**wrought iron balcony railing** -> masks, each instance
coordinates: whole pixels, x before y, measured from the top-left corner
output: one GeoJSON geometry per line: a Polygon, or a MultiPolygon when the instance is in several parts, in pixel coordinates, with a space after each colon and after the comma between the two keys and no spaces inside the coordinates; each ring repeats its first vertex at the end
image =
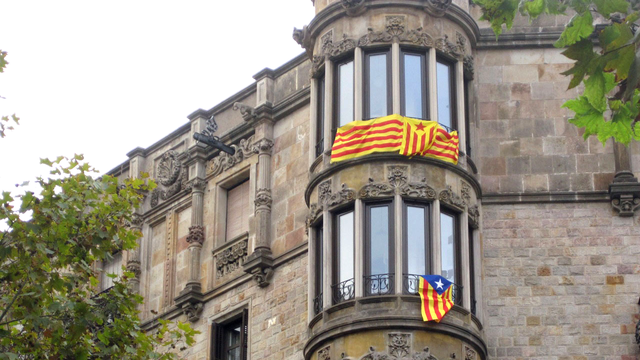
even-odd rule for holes
{"type": "MultiPolygon", "coordinates": [[[[403,278],[403,287],[405,294],[415,295],[419,295],[419,279],[420,275],[410,274],[404,274],[403,278]]],[[[460,285],[454,283],[453,285],[452,297],[454,304],[462,306],[462,293],[463,287],[460,285]]]]}
{"type": "Polygon", "coordinates": [[[364,296],[371,296],[388,295],[394,293],[394,274],[378,274],[374,275],[364,276],[364,296]]]}
{"type": "Polygon", "coordinates": [[[339,283],[332,286],[332,290],[333,300],[334,304],[338,304],[355,298],[355,286],[354,279],[352,278],[339,283]]]}

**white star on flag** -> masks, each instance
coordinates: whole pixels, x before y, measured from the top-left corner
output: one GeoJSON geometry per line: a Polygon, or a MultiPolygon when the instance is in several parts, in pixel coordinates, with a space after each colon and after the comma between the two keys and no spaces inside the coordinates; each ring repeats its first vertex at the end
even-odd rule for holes
{"type": "Polygon", "coordinates": [[[434,283],[437,285],[437,289],[442,289],[444,284],[442,282],[439,278],[437,282],[434,283]]]}

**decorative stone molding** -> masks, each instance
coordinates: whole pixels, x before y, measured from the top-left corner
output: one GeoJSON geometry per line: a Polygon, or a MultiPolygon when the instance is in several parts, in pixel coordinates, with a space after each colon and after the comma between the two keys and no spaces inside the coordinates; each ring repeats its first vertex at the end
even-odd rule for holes
{"type": "Polygon", "coordinates": [[[253,140],[253,136],[248,137],[250,138],[240,140],[238,145],[234,144],[230,146],[235,149],[235,155],[230,155],[224,152],[222,152],[207,165],[207,175],[212,176],[218,175],[255,154],[254,150],[252,148],[253,140]]]}
{"type": "Polygon", "coordinates": [[[271,208],[272,203],[271,190],[266,188],[262,188],[257,190],[255,197],[254,203],[256,207],[256,211],[265,210],[270,210],[271,208]]]}
{"type": "Polygon", "coordinates": [[[314,55],[311,60],[312,64],[311,74],[313,75],[318,73],[320,69],[324,64],[325,60],[325,57],[323,56],[318,55],[314,55]]]}
{"type": "Polygon", "coordinates": [[[264,267],[266,268],[256,269],[252,272],[250,273],[253,275],[253,279],[255,280],[259,287],[263,288],[269,285],[272,279],[273,275],[274,272],[272,267],[264,267]]]}
{"type": "Polygon", "coordinates": [[[390,166],[386,169],[388,170],[388,174],[387,178],[391,186],[395,188],[402,188],[407,184],[408,178],[407,171],[408,173],[408,166],[390,166]]]}
{"type": "Polygon", "coordinates": [[[205,186],[206,188],[207,183],[205,180],[198,178],[194,178],[194,179],[188,182],[185,183],[187,184],[183,186],[185,192],[190,192],[195,191],[204,192],[205,186]]]}
{"type": "Polygon", "coordinates": [[[640,184],[631,171],[621,171],[616,174],[613,181],[609,186],[609,193],[612,206],[618,213],[620,217],[630,217],[634,216],[634,212],[640,207],[640,184]]]}
{"type": "Polygon", "coordinates": [[[468,207],[468,217],[469,223],[474,229],[478,229],[479,227],[480,214],[478,205],[473,205],[468,207]]]}
{"type": "Polygon", "coordinates": [[[464,71],[466,73],[473,79],[473,78],[475,74],[474,61],[474,57],[471,55],[465,55],[463,59],[464,71]]]}
{"type": "Polygon", "coordinates": [[[162,158],[158,164],[156,172],[156,180],[161,186],[152,191],[151,198],[151,206],[154,207],[158,205],[160,200],[165,200],[178,193],[183,187],[183,182],[185,182],[187,173],[183,168],[181,161],[179,159],[179,154],[174,150],[169,150],[162,155],[162,158]]]}
{"type": "Polygon", "coordinates": [[[465,359],[463,360],[475,360],[477,359],[477,355],[476,351],[472,348],[465,344],[464,347],[464,353],[465,359]]]}
{"type": "Polygon", "coordinates": [[[294,28],[292,36],[294,40],[302,47],[311,58],[313,51],[313,43],[310,37],[309,31],[306,25],[301,29],[294,28]]]}
{"type": "Polygon", "coordinates": [[[428,200],[435,200],[437,197],[437,193],[435,189],[426,184],[426,179],[422,178],[421,182],[415,183],[410,183],[400,189],[400,195],[414,198],[418,198],[428,200]]]}
{"type": "Polygon", "coordinates": [[[346,187],[346,184],[343,183],[341,186],[341,190],[335,193],[331,192],[324,200],[324,204],[329,207],[333,207],[339,205],[355,200],[355,196],[356,194],[355,190],[346,187]]]}
{"type": "Polygon", "coordinates": [[[199,225],[189,226],[189,233],[187,236],[186,241],[190,244],[194,243],[197,244],[202,245],[204,242],[205,236],[204,231],[204,227],[199,225]]]}
{"type": "Polygon", "coordinates": [[[262,138],[264,139],[259,140],[255,143],[254,143],[252,147],[252,151],[257,154],[262,155],[266,154],[270,155],[275,142],[271,140],[266,138],[262,138]]]}
{"type": "Polygon", "coordinates": [[[197,321],[200,317],[202,313],[203,309],[203,304],[201,303],[187,303],[181,308],[184,315],[186,315],[187,319],[191,322],[193,322],[197,321]]]}
{"type": "Polygon", "coordinates": [[[337,58],[348,52],[353,50],[356,46],[356,41],[349,38],[347,34],[343,34],[343,39],[335,44],[333,42],[329,43],[326,47],[323,46],[324,53],[331,58],[337,58]]]}
{"type": "Polygon", "coordinates": [[[450,56],[457,58],[462,58],[465,53],[465,47],[459,43],[455,44],[448,39],[448,35],[444,35],[444,37],[438,39],[435,43],[435,48],[440,51],[450,56]]]}
{"type": "Polygon", "coordinates": [[[128,225],[129,227],[136,228],[140,229],[144,223],[144,218],[142,215],[135,213],[134,213],[128,225]]]}
{"type": "Polygon", "coordinates": [[[318,352],[317,359],[320,360],[331,360],[330,351],[330,346],[326,346],[325,348],[319,350],[318,352]]]}
{"type": "Polygon", "coordinates": [[[134,260],[129,260],[126,266],[127,271],[128,271],[133,273],[135,278],[139,279],[141,274],[141,266],[140,261],[134,260]]]}
{"type": "Polygon", "coordinates": [[[395,195],[395,189],[388,184],[382,183],[375,183],[373,179],[369,177],[369,183],[361,188],[358,193],[358,197],[363,199],[367,199],[381,197],[387,197],[395,195]]]}
{"type": "Polygon", "coordinates": [[[314,203],[312,204],[311,204],[309,209],[309,213],[305,221],[306,227],[306,231],[307,235],[309,233],[309,229],[322,213],[322,207],[315,203],[314,203]]]}
{"type": "Polygon", "coordinates": [[[219,251],[213,255],[216,262],[216,278],[221,278],[238,269],[243,265],[247,257],[248,240],[246,238],[235,243],[230,246],[219,251]]]}
{"type": "Polygon", "coordinates": [[[365,0],[341,0],[341,4],[342,6],[346,11],[348,16],[353,17],[361,15],[366,9],[365,4],[365,0]]]}
{"type": "Polygon", "coordinates": [[[331,181],[330,179],[324,182],[323,182],[318,185],[318,201],[319,203],[324,205],[327,201],[327,200],[331,195],[332,192],[331,187],[331,181]]]}
{"type": "Polygon", "coordinates": [[[427,0],[425,6],[425,10],[431,15],[436,17],[440,17],[444,16],[446,12],[451,5],[453,0],[427,0]]]}
{"type": "Polygon", "coordinates": [[[389,333],[389,340],[388,344],[389,350],[389,355],[393,356],[400,359],[404,358],[410,354],[411,342],[411,334],[407,333],[389,333]]]}
{"type": "Polygon", "coordinates": [[[232,109],[235,111],[240,111],[241,114],[244,120],[247,121],[251,120],[257,117],[255,108],[252,107],[248,105],[246,105],[240,102],[235,102],[233,105],[232,109]]]}
{"type": "Polygon", "coordinates": [[[363,360],[403,360],[407,359],[416,360],[439,360],[431,354],[429,348],[425,347],[422,351],[418,352],[414,352],[410,355],[403,356],[401,357],[390,354],[390,352],[377,352],[374,347],[370,347],[369,352],[360,359],[363,360]]]}
{"type": "Polygon", "coordinates": [[[465,201],[457,194],[453,192],[451,186],[447,185],[445,189],[440,192],[438,197],[441,202],[448,204],[461,210],[463,210],[466,205],[465,201]]]}
{"type": "Polygon", "coordinates": [[[466,203],[466,204],[470,204],[471,196],[471,189],[470,185],[463,181],[461,183],[461,194],[462,200],[463,198],[466,203]]]}

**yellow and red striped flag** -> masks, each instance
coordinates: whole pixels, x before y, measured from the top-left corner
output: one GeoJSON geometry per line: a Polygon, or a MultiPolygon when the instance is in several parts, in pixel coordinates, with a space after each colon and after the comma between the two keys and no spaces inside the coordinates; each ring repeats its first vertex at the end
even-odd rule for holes
{"type": "Polygon", "coordinates": [[[423,275],[419,277],[419,292],[422,302],[421,312],[424,321],[429,321],[434,320],[438,323],[454,305],[452,294],[453,288],[453,284],[445,278],[439,275],[423,275]]]}
{"type": "Polygon", "coordinates": [[[332,163],[357,157],[377,152],[390,152],[399,151],[403,136],[402,134],[404,122],[402,117],[398,115],[390,115],[385,117],[364,121],[354,121],[339,128],[337,131],[334,143],[332,148],[331,161],[332,163]]]}
{"type": "Polygon", "coordinates": [[[432,146],[424,152],[423,156],[431,157],[456,164],[458,163],[459,142],[457,130],[449,133],[440,126],[438,126],[432,146]]]}
{"type": "Polygon", "coordinates": [[[409,118],[404,118],[403,139],[400,151],[400,154],[406,156],[425,155],[426,151],[431,147],[435,139],[435,135],[438,128],[439,128],[437,122],[433,121],[426,121],[409,118]]]}

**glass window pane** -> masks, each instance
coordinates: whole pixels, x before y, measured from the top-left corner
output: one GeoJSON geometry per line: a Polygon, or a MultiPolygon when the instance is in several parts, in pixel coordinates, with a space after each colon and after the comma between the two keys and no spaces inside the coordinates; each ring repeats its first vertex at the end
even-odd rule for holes
{"type": "Polygon", "coordinates": [[[352,60],[339,66],[339,101],[338,122],[339,126],[342,126],[354,120],[354,65],[352,60]]]}
{"type": "Polygon", "coordinates": [[[424,96],[422,82],[423,75],[422,72],[422,55],[404,54],[404,104],[405,116],[422,119],[424,118],[423,99],[424,96]]]}
{"type": "Polygon", "coordinates": [[[228,347],[231,347],[238,344],[240,342],[241,326],[236,326],[228,329],[228,347]]]}
{"type": "Polygon", "coordinates": [[[227,360],[240,360],[240,349],[239,347],[228,351],[227,358],[227,360]]]}
{"type": "Polygon", "coordinates": [[[451,113],[450,84],[450,67],[449,65],[437,62],[437,88],[438,110],[438,122],[443,125],[450,127],[452,126],[451,113]]]}
{"type": "Polygon", "coordinates": [[[316,287],[315,285],[316,293],[316,297],[322,293],[323,273],[323,229],[321,223],[316,229],[316,274],[316,287]]]}
{"type": "Polygon", "coordinates": [[[407,209],[407,265],[407,273],[409,274],[420,275],[427,274],[426,265],[426,247],[425,220],[426,216],[424,207],[408,206],[407,209]]]}
{"type": "Polygon", "coordinates": [[[441,233],[441,254],[442,266],[441,275],[450,281],[455,283],[455,248],[454,225],[454,217],[447,214],[441,213],[440,219],[441,233]]]}
{"type": "Polygon", "coordinates": [[[371,260],[370,265],[370,275],[386,274],[390,273],[389,234],[389,207],[385,205],[386,206],[370,207],[370,222],[369,227],[370,237],[369,255],[371,260]]]}
{"type": "Polygon", "coordinates": [[[387,55],[385,54],[369,55],[367,58],[369,62],[368,67],[369,71],[368,78],[368,84],[369,100],[368,98],[369,109],[368,114],[370,119],[388,115],[387,108],[387,55]]]}
{"type": "Polygon", "coordinates": [[[318,91],[317,96],[318,100],[317,107],[317,113],[316,136],[316,156],[319,156],[323,151],[324,127],[325,115],[324,111],[325,99],[325,82],[324,77],[318,80],[318,91]]]}
{"type": "Polygon", "coordinates": [[[345,213],[339,216],[339,245],[340,247],[338,256],[339,256],[339,274],[338,283],[354,278],[354,268],[353,264],[354,258],[354,214],[352,210],[351,212],[345,213]]]}

